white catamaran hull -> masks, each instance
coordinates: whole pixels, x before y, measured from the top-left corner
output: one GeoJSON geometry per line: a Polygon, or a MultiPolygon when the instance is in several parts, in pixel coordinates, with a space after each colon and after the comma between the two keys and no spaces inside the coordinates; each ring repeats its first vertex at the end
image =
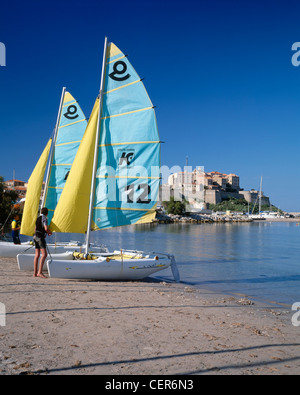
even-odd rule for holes
{"type": "MultiPolygon", "coordinates": [[[[19,245],[15,244],[11,242],[0,242],[0,257],[5,257],[9,258],[11,257],[15,258],[19,254],[25,253],[28,254],[35,254],[35,248],[33,244],[29,242],[23,243],[19,245]]],[[[63,244],[47,244],[47,248],[48,248],[50,253],[62,253],[71,250],[79,250],[80,246],[70,243],[63,244]]]]}
{"type": "MultiPolygon", "coordinates": [[[[20,271],[33,271],[33,266],[34,268],[33,262],[34,258],[33,254],[18,254],[17,256],[18,266],[20,271]]],[[[64,252],[60,254],[54,254],[57,260],[58,259],[69,260],[73,260],[73,251],[69,251],[71,252],[64,252]]],[[[44,271],[48,271],[47,270],[46,262],[44,266],[44,271]]]]}
{"type": "Polygon", "coordinates": [[[8,258],[17,256],[17,254],[20,254],[28,250],[28,252],[32,249],[34,250],[33,246],[28,242],[29,243],[23,243],[19,245],[15,245],[14,243],[10,242],[1,242],[0,245],[0,257],[6,257],[8,258]]]}
{"type": "MultiPolygon", "coordinates": [[[[5,258],[16,258],[18,254],[24,254],[35,255],[35,248],[33,243],[29,242],[20,244],[16,244],[9,242],[0,242],[0,257],[5,258]]],[[[71,242],[68,243],[47,244],[47,251],[51,254],[61,254],[68,251],[78,251],[80,248],[83,249],[85,248],[85,245],[81,245],[75,242],[71,242]]],[[[91,247],[93,252],[98,253],[105,252],[107,251],[105,247],[91,247]]]]}
{"type": "Polygon", "coordinates": [[[140,280],[145,278],[158,271],[165,269],[170,266],[171,262],[154,261],[150,259],[146,260],[141,260],[133,262],[130,260],[126,260],[122,261],[118,260],[107,262],[105,260],[87,261],[47,261],[48,272],[50,276],[55,278],[76,279],[105,280],[140,280]]]}
{"type": "MultiPolygon", "coordinates": [[[[59,259],[58,255],[47,261],[47,265],[49,276],[54,278],[75,279],[104,280],[141,280],[159,271],[166,269],[171,266],[175,280],[179,282],[179,275],[174,257],[165,255],[146,256],[136,258],[132,252],[132,258],[114,258],[112,255],[108,256],[100,256],[95,260],[67,260],[71,256],[65,253],[63,259],[59,259]]],[[[124,251],[124,256],[128,256],[128,252],[124,251]]],[[[115,252],[115,256],[119,256],[118,252],[115,252]]]]}
{"type": "MultiPolygon", "coordinates": [[[[52,257],[56,260],[74,260],[73,254],[76,250],[77,252],[85,246],[82,247],[70,244],[62,247],[56,248],[55,252],[49,248],[50,257],[48,253],[48,259],[52,257]]],[[[33,259],[34,259],[33,255],[35,251],[34,247],[31,253],[25,253],[17,255],[18,266],[20,271],[33,271],[33,259]]],[[[99,254],[99,255],[107,253],[107,249],[104,247],[94,247],[92,252],[99,254]]],[[[44,266],[44,270],[46,270],[46,263],[44,266]]]]}

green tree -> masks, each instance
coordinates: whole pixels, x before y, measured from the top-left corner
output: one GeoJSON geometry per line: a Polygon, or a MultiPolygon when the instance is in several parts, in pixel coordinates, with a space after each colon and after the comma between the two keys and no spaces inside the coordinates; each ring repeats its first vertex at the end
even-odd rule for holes
{"type": "Polygon", "coordinates": [[[164,200],[163,205],[165,209],[168,214],[181,215],[185,214],[185,211],[186,207],[185,202],[177,201],[176,202],[173,196],[172,198],[171,196],[170,201],[165,201],[164,200]]]}
{"type": "MultiPolygon", "coordinates": [[[[210,209],[215,212],[220,211],[224,212],[229,210],[235,212],[242,212],[247,213],[249,208],[249,212],[254,214],[258,214],[259,209],[258,204],[255,205],[251,203],[249,204],[244,198],[238,199],[231,197],[215,205],[214,204],[210,204],[210,209]]],[[[278,211],[278,208],[272,205],[271,207],[268,205],[263,205],[261,208],[262,211],[278,211]]]]}
{"type": "Polygon", "coordinates": [[[8,217],[13,215],[14,213],[12,210],[13,204],[17,201],[18,197],[18,194],[14,191],[9,191],[5,189],[4,179],[1,175],[0,178],[0,229],[4,225],[7,220],[5,231],[10,229],[10,222],[8,217]]]}

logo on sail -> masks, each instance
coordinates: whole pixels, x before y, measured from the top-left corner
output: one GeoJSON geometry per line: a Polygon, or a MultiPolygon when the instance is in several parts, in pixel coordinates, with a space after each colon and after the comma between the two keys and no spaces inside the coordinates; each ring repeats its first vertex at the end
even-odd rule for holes
{"type": "Polygon", "coordinates": [[[109,77],[116,81],[120,82],[123,81],[128,80],[126,79],[130,78],[130,74],[125,74],[127,71],[127,67],[126,63],[122,61],[119,61],[115,63],[113,67],[113,72],[109,74],[109,77]]]}
{"type": "Polygon", "coordinates": [[[119,166],[125,166],[129,167],[132,163],[134,161],[135,151],[136,150],[119,150],[119,158],[120,156],[119,162],[119,166]]]}
{"type": "Polygon", "coordinates": [[[65,181],[67,181],[67,179],[70,173],[71,169],[70,166],[69,168],[65,168],[64,182],[65,181]]]}
{"type": "Polygon", "coordinates": [[[76,106],[74,105],[70,105],[69,107],[68,105],[67,111],[68,112],[64,113],[64,116],[68,119],[73,120],[77,118],[78,118],[79,115],[77,113],[78,110],[76,106]]]}
{"type": "Polygon", "coordinates": [[[0,66],[6,66],[6,49],[5,45],[1,42],[0,43],[0,66]]]}

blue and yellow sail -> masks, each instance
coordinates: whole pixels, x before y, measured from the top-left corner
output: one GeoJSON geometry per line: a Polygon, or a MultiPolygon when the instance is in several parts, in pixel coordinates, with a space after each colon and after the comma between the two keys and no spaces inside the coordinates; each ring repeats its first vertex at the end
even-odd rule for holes
{"type": "Polygon", "coordinates": [[[99,98],[96,101],[85,132],[64,188],[62,192],[50,224],[50,228],[52,232],[79,233],[85,233],[87,229],[89,210],[89,205],[93,168],[93,163],[99,108],[99,98]]]}
{"type": "Polygon", "coordinates": [[[32,236],[35,230],[35,223],[39,212],[43,182],[45,175],[47,164],[51,166],[50,171],[50,175],[48,183],[45,187],[46,193],[45,205],[49,211],[49,218],[51,219],[65,184],[72,165],[86,128],[87,122],[83,113],[78,103],[70,93],[64,91],[64,95],[62,99],[62,105],[58,128],[55,141],[51,137],[45,148],[30,177],[27,189],[26,198],[23,214],[20,233],[25,235],[32,236]]]}
{"type": "Polygon", "coordinates": [[[48,217],[50,223],[56,207],[69,174],[77,152],[82,140],[87,125],[87,121],[83,112],[79,104],[69,92],[66,92],[63,100],[63,104],[60,118],[56,140],[54,143],[54,148],[50,171],[50,177],[46,192],[45,207],[47,207],[49,211],[48,217]]]}
{"type": "Polygon", "coordinates": [[[105,54],[104,89],[101,96],[101,104],[97,99],[88,125],[68,178],[58,203],[50,226],[51,230],[59,232],[85,233],[87,229],[90,199],[86,198],[92,187],[93,160],[95,151],[98,158],[91,219],[91,230],[97,230],[120,226],[151,222],[155,217],[160,181],[160,142],[153,105],[140,78],[126,57],[114,44],[110,43],[105,54]],[[93,146],[92,141],[98,141],[97,147],[93,146]],[[95,121],[96,115],[100,117],[95,121]]]}
{"type": "Polygon", "coordinates": [[[155,218],[160,179],[160,142],[154,108],[143,83],[126,56],[111,42],[107,51],[105,79],[100,129],[100,137],[98,151],[98,168],[96,176],[96,184],[93,208],[93,216],[92,229],[94,230],[126,225],[151,222],[155,218]]]}

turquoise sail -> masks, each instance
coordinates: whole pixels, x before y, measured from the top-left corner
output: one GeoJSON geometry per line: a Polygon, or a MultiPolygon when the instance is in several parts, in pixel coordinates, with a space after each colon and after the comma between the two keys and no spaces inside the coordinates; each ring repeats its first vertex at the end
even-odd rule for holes
{"type": "Polygon", "coordinates": [[[104,90],[103,94],[98,153],[98,161],[93,209],[92,230],[135,224],[151,222],[155,218],[160,182],[160,142],[155,113],[153,106],[142,81],[127,58],[114,44],[110,43],[107,51],[104,90]]]}
{"type": "Polygon", "coordinates": [[[87,125],[87,121],[78,103],[70,93],[66,91],[64,98],[61,116],[54,148],[53,156],[51,164],[50,175],[46,193],[45,206],[49,209],[48,220],[50,223],[61,194],[64,187],[85,131],[87,125]]]}

